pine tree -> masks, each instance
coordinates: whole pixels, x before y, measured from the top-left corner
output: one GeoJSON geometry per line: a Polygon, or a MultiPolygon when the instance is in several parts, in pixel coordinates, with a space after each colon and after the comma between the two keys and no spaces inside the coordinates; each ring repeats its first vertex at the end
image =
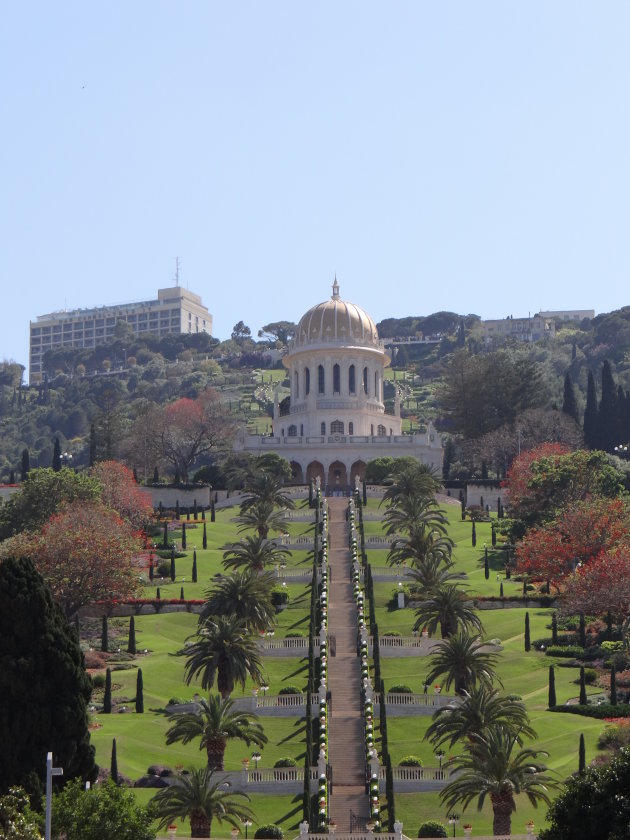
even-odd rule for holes
{"type": "Polygon", "coordinates": [[[555,684],[555,675],[554,666],[550,664],[549,669],[549,675],[548,698],[548,706],[550,709],[554,708],[557,704],[555,684]]]}
{"type": "Polygon", "coordinates": [[[203,527],[202,546],[204,550],[208,547],[207,535],[206,522],[204,522],[203,527]]]}
{"type": "Polygon", "coordinates": [[[25,481],[30,469],[30,460],[29,451],[27,448],[23,448],[21,455],[21,480],[25,481]]]}
{"type": "Polygon", "coordinates": [[[135,620],[133,614],[130,618],[129,627],[128,643],[127,652],[136,655],[135,620]]]}
{"type": "Polygon", "coordinates": [[[117,761],[117,754],[116,741],[115,737],[112,741],[111,757],[110,764],[110,776],[112,780],[115,784],[119,784],[119,777],[117,761]]]}
{"type": "Polygon", "coordinates": [[[161,599],[160,587],[157,587],[156,594],[156,599],[159,600],[161,599]]]}
{"type": "Polygon", "coordinates": [[[54,448],[52,462],[52,467],[53,471],[58,472],[61,470],[61,449],[60,442],[58,437],[56,437],[54,443],[54,448]]]}
{"type": "Polygon", "coordinates": [[[489,567],[488,552],[487,547],[485,547],[484,558],[484,576],[487,581],[489,578],[489,567]]]}
{"type": "Polygon", "coordinates": [[[195,549],[193,553],[192,576],[192,582],[195,583],[197,582],[197,574],[198,576],[197,568],[197,558],[196,551],[195,549]]]}
{"type": "Polygon", "coordinates": [[[587,392],[583,426],[585,445],[591,449],[597,449],[599,442],[597,397],[594,377],[592,371],[589,371],[587,381],[587,392]]]}
{"type": "Polygon", "coordinates": [[[367,494],[367,484],[365,479],[363,479],[362,486],[362,488],[363,506],[366,507],[368,503],[367,494]]]}
{"type": "Polygon", "coordinates": [[[476,524],[474,520],[473,519],[472,526],[472,546],[476,548],[476,524]]]}
{"type": "Polygon", "coordinates": [[[170,576],[172,581],[174,582],[176,577],[175,556],[175,552],[174,548],[171,549],[170,570],[170,576]]]}
{"type": "Polygon", "coordinates": [[[564,388],[562,412],[566,414],[579,423],[579,413],[573,385],[569,372],[566,372],[564,380],[564,388]]]}
{"type": "Polygon", "coordinates": [[[588,701],[586,692],[585,671],[584,666],[580,666],[580,678],[579,676],[580,684],[580,688],[579,701],[580,705],[587,705],[588,701]]]}
{"type": "Polygon", "coordinates": [[[555,613],[552,616],[551,624],[552,636],[552,644],[557,646],[558,640],[558,634],[557,617],[555,613]]]}
{"type": "Polygon", "coordinates": [[[463,495],[460,491],[460,498],[461,516],[461,520],[465,522],[466,515],[466,511],[465,500],[463,495]]]}
{"type": "Polygon", "coordinates": [[[108,652],[108,618],[106,614],[102,616],[101,646],[101,652],[108,652]]]}
{"type": "Polygon", "coordinates": [[[142,669],[138,669],[137,673],[136,690],[136,694],[135,707],[136,713],[144,713],[143,683],[142,669]]]}
{"type": "Polygon", "coordinates": [[[613,663],[611,670],[610,693],[610,701],[611,705],[616,706],[618,701],[617,699],[616,676],[616,671],[613,663]]]}
{"type": "Polygon", "coordinates": [[[169,549],[168,548],[168,525],[166,521],[164,524],[163,540],[162,545],[163,550],[169,549]]]}
{"type": "Polygon", "coordinates": [[[524,648],[527,653],[531,650],[530,623],[529,613],[528,610],[525,614],[524,644],[524,648]]]}
{"type": "Polygon", "coordinates": [[[96,462],[97,455],[97,451],[96,432],[94,423],[92,423],[90,427],[89,448],[89,466],[93,466],[96,462]]]}
{"type": "Polygon", "coordinates": [[[111,669],[107,667],[106,672],[105,685],[103,703],[103,713],[110,714],[112,710],[112,696],[111,673],[111,669]]]}
{"type": "Polygon", "coordinates": [[[504,592],[503,583],[501,580],[500,585],[500,597],[503,598],[504,596],[504,592]]]}
{"type": "Polygon", "coordinates": [[[579,745],[578,772],[581,776],[585,772],[586,766],[585,745],[585,741],[584,734],[582,733],[580,734],[579,745]]]}
{"type": "Polygon", "coordinates": [[[183,601],[184,599],[184,592],[183,585],[180,589],[180,600],[183,601]]]}
{"type": "Polygon", "coordinates": [[[494,523],[492,523],[491,532],[491,543],[493,548],[496,547],[496,529],[494,523]]]}
{"type": "Polygon", "coordinates": [[[605,359],[602,369],[602,394],[599,406],[598,425],[600,438],[598,446],[609,452],[613,452],[615,446],[621,442],[620,436],[617,395],[617,390],[609,361],[605,359]]]}
{"type": "Polygon", "coordinates": [[[186,523],[182,521],[182,531],[181,546],[183,550],[186,550],[187,546],[186,529],[186,523]]]}
{"type": "Polygon", "coordinates": [[[211,504],[211,522],[215,522],[215,505],[214,500],[211,504]]]}

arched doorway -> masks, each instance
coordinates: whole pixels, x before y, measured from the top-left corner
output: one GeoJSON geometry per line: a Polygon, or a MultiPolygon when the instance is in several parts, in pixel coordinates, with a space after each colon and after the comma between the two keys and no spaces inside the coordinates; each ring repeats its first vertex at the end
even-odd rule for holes
{"type": "Polygon", "coordinates": [[[348,478],[346,466],[341,461],[337,460],[330,465],[328,472],[328,492],[337,492],[335,491],[345,492],[348,484],[348,478]]]}
{"type": "Polygon", "coordinates": [[[307,467],[306,476],[307,484],[319,478],[323,489],[323,485],[325,484],[325,473],[323,465],[317,461],[312,461],[307,467]]]}
{"type": "Polygon", "coordinates": [[[358,477],[359,481],[363,481],[365,475],[366,463],[360,460],[353,463],[351,467],[350,476],[350,484],[353,489],[355,485],[355,478],[358,477]]]}
{"type": "Polygon", "coordinates": [[[292,480],[294,484],[304,484],[303,472],[301,464],[295,461],[291,461],[290,463],[292,474],[292,480]]]}

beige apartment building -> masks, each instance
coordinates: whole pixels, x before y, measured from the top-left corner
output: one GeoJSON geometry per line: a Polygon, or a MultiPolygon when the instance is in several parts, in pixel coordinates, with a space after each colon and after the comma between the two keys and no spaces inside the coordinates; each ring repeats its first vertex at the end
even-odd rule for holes
{"type": "Polygon", "coordinates": [[[172,333],[212,333],[212,315],[203,304],[200,297],[186,289],[178,287],[159,289],[156,300],[145,301],[83,309],[63,310],[40,316],[30,323],[29,381],[34,384],[42,380],[43,368],[43,357],[46,351],[62,347],[89,348],[104,344],[113,338],[116,322],[123,320],[129,325],[137,336],[146,333],[161,335],[172,333]]]}

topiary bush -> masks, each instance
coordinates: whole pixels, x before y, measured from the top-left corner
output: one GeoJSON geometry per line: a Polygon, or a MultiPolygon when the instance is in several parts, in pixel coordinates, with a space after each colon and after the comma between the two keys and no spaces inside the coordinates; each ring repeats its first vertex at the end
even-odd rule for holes
{"type": "Polygon", "coordinates": [[[279,695],[298,695],[303,693],[301,689],[296,686],[292,685],[282,687],[279,691],[279,695]]]}
{"type": "Polygon", "coordinates": [[[400,693],[409,694],[413,693],[412,689],[407,685],[402,684],[398,684],[390,687],[387,693],[400,693]]]}
{"type": "Polygon", "coordinates": [[[277,760],[274,765],[274,768],[297,767],[297,764],[296,760],[290,757],[284,757],[277,760]]]}
{"type": "Polygon", "coordinates": [[[437,821],[430,820],[425,822],[420,825],[418,833],[418,838],[444,838],[448,837],[447,829],[443,824],[437,821]]]}
{"type": "Polygon", "coordinates": [[[413,755],[409,755],[404,757],[399,761],[398,766],[405,767],[422,767],[423,763],[421,759],[417,756],[413,755]]]}
{"type": "Polygon", "coordinates": [[[256,831],[254,836],[255,840],[283,840],[284,835],[281,827],[275,824],[266,824],[260,826],[256,831]]]}

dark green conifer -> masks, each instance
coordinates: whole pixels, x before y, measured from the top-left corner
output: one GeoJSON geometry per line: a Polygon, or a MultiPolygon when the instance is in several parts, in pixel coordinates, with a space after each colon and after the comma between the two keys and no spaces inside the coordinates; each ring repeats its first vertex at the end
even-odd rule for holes
{"type": "Polygon", "coordinates": [[[208,543],[207,539],[207,535],[206,522],[204,522],[203,526],[203,530],[202,545],[203,549],[207,549],[208,543]]]}
{"type": "Polygon", "coordinates": [[[135,707],[136,713],[144,713],[143,685],[143,680],[142,669],[138,669],[137,673],[136,688],[136,694],[135,707]]]}
{"type": "Polygon", "coordinates": [[[488,550],[486,545],[484,552],[484,576],[487,581],[490,573],[489,569],[488,550]]]}
{"type": "Polygon", "coordinates": [[[558,634],[557,617],[555,613],[552,616],[551,626],[552,632],[552,644],[557,646],[558,640],[558,634]]]}
{"type": "Polygon", "coordinates": [[[527,653],[531,650],[530,623],[529,613],[528,610],[525,614],[524,644],[524,648],[527,653]]]}
{"type": "Polygon", "coordinates": [[[554,708],[557,704],[555,684],[555,675],[554,666],[550,664],[549,669],[549,674],[548,697],[548,706],[550,709],[554,708]]]}
{"type": "Polygon", "coordinates": [[[168,525],[166,521],[164,524],[163,540],[162,545],[163,550],[167,550],[169,542],[168,537],[168,525]]]}
{"type": "Polygon", "coordinates": [[[579,644],[582,648],[586,648],[586,627],[584,614],[580,614],[579,619],[578,640],[579,644]]]}
{"type": "Polygon", "coordinates": [[[56,437],[54,443],[54,448],[52,462],[52,467],[53,471],[58,472],[61,470],[61,449],[60,442],[58,437],[56,437]]]}
{"type": "Polygon", "coordinates": [[[24,481],[29,473],[30,467],[30,460],[29,451],[27,448],[23,448],[21,455],[21,480],[24,481]]]}
{"type": "Polygon", "coordinates": [[[153,479],[153,483],[158,485],[159,481],[159,471],[157,466],[155,466],[154,468],[153,479]]]}
{"type": "Polygon", "coordinates": [[[192,582],[195,583],[197,582],[197,577],[198,573],[197,568],[197,558],[196,551],[195,549],[193,553],[192,576],[192,582]]]}
{"type": "Polygon", "coordinates": [[[476,524],[474,520],[473,519],[472,526],[472,546],[475,547],[476,545],[476,524]]]}
{"type": "Polygon", "coordinates": [[[180,589],[180,600],[184,601],[184,592],[183,585],[180,589]]]}
{"type": "Polygon", "coordinates": [[[181,545],[183,550],[186,550],[187,546],[186,527],[186,523],[182,521],[182,532],[181,545]]]}
{"type": "Polygon", "coordinates": [[[585,671],[584,666],[580,666],[580,675],[579,679],[580,683],[580,688],[579,701],[580,705],[587,705],[588,701],[586,692],[585,671]]]}
{"type": "Polygon", "coordinates": [[[175,581],[176,575],[175,556],[175,552],[174,548],[171,549],[170,568],[170,577],[173,582],[175,581]]]}
{"type": "Polygon", "coordinates": [[[130,618],[129,625],[128,643],[127,652],[136,655],[135,620],[133,614],[130,618]]]}
{"type": "Polygon", "coordinates": [[[101,644],[101,652],[108,652],[108,618],[105,613],[102,617],[101,644]]]}
{"type": "Polygon", "coordinates": [[[110,776],[112,780],[115,784],[119,784],[119,777],[117,761],[117,756],[116,739],[114,738],[112,742],[111,756],[110,767],[110,776]]]}
{"type": "Polygon", "coordinates": [[[598,416],[597,397],[593,373],[589,369],[587,380],[587,392],[583,426],[585,445],[591,449],[595,449],[599,446],[598,423],[598,416]]]}
{"type": "Polygon", "coordinates": [[[211,522],[215,522],[215,505],[214,500],[211,505],[211,522]]]}
{"type": "Polygon", "coordinates": [[[106,673],[104,693],[103,704],[103,713],[107,714],[111,713],[112,709],[112,697],[111,674],[111,669],[107,667],[106,673]]]}
{"type": "Polygon", "coordinates": [[[578,423],[579,423],[579,413],[573,385],[569,372],[566,372],[564,380],[564,389],[562,411],[578,423]]]}
{"type": "Polygon", "coordinates": [[[582,775],[585,771],[586,767],[585,746],[585,741],[584,734],[582,733],[580,734],[579,745],[578,774],[582,775]]]}

